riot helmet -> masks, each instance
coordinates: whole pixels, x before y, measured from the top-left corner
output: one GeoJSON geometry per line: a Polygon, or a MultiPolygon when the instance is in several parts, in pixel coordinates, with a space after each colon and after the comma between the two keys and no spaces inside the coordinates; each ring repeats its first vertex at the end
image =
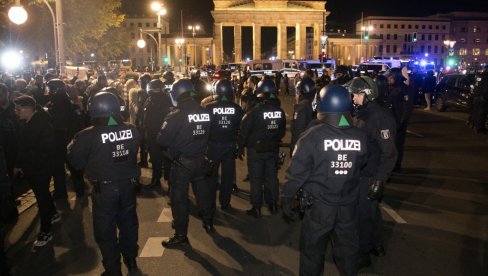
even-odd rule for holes
{"type": "Polygon", "coordinates": [[[147,93],[151,94],[155,93],[159,93],[163,91],[164,87],[164,85],[162,81],[158,79],[153,79],[146,85],[146,89],[147,93]]]}
{"type": "Polygon", "coordinates": [[[214,84],[213,89],[213,93],[220,96],[224,96],[228,97],[228,98],[232,96],[234,92],[234,89],[232,84],[229,80],[225,79],[221,79],[214,84]]]}
{"type": "Polygon", "coordinates": [[[113,93],[109,92],[104,89],[89,99],[88,105],[88,109],[89,113],[92,118],[100,118],[107,117],[115,115],[120,115],[120,105],[119,100],[113,93]]]}
{"type": "Polygon", "coordinates": [[[268,98],[272,95],[274,95],[277,91],[275,83],[271,79],[267,78],[265,78],[259,82],[255,91],[255,95],[256,94],[258,98],[268,98]]]}
{"type": "Polygon", "coordinates": [[[47,82],[47,87],[49,90],[49,94],[53,94],[66,93],[67,91],[67,87],[65,83],[61,80],[59,79],[52,79],[47,82]]]}
{"type": "Polygon", "coordinates": [[[168,70],[163,73],[162,78],[167,82],[173,83],[174,81],[174,76],[173,72],[172,72],[168,70]]]}
{"type": "Polygon", "coordinates": [[[143,75],[139,77],[138,82],[139,80],[139,84],[142,89],[146,88],[147,83],[151,81],[151,79],[150,75],[146,74],[143,74],[143,75]]]}
{"type": "Polygon", "coordinates": [[[374,81],[369,77],[367,76],[362,76],[360,77],[356,77],[342,86],[348,89],[349,93],[354,94],[364,93],[365,94],[365,98],[367,101],[371,101],[375,100],[378,96],[378,88],[374,81]]]}
{"type": "Polygon", "coordinates": [[[316,107],[317,115],[317,119],[334,127],[341,128],[352,126],[352,120],[351,113],[352,103],[350,95],[346,88],[342,86],[333,84],[329,84],[321,89],[316,98],[314,104],[316,107]]]}
{"type": "Polygon", "coordinates": [[[297,83],[296,92],[301,95],[306,94],[314,93],[315,83],[310,77],[306,77],[297,83]]]}
{"type": "Polygon", "coordinates": [[[192,83],[189,79],[181,79],[176,81],[173,85],[171,89],[170,95],[173,103],[176,107],[176,103],[186,98],[186,96],[193,96],[190,94],[195,93],[196,95],[195,89],[192,83]]]}
{"type": "Polygon", "coordinates": [[[200,79],[201,72],[199,71],[201,70],[195,69],[191,71],[190,76],[192,80],[196,79],[200,79]]]}
{"type": "Polygon", "coordinates": [[[402,72],[400,68],[392,68],[388,71],[387,71],[386,75],[393,83],[397,85],[404,82],[407,79],[403,76],[402,72]]]}

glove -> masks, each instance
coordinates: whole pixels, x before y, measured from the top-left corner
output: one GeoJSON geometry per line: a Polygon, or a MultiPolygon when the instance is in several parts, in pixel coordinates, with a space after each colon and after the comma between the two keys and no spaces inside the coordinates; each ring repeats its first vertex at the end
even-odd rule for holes
{"type": "Polygon", "coordinates": [[[283,213],[283,217],[284,221],[288,224],[290,224],[295,221],[295,213],[292,209],[292,206],[290,202],[285,200],[283,200],[283,206],[282,204],[283,213]]]}
{"type": "Polygon", "coordinates": [[[368,195],[368,199],[372,201],[375,200],[381,199],[383,197],[384,183],[383,181],[375,179],[374,178],[369,188],[368,195]]]}
{"type": "Polygon", "coordinates": [[[235,157],[241,159],[239,160],[243,161],[243,156],[245,156],[244,149],[243,147],[239,147],[236,152],[235,155],[235,157]]]}

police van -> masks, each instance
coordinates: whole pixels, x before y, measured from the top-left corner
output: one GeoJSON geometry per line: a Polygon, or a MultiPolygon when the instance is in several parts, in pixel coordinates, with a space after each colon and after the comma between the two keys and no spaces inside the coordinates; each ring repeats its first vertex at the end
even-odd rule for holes
{"type": "Polygon", "coordinates": [[[372,63],[380,63],[388,65],[389,68],[401,68],[402,66],[402,62],[399,57],[381,56],[375,56],[367,62],[372,63]]]}
{"type": "Polygon", "coordinates": [[[279,59],[272,59],[270,60],[254,60],[248,61],[246,66],[251,76],[256,76],[260,78],[261,78],[266,75],[273,76],[278,72],[284,68],[284,65],[283,60],[279,59]]]}

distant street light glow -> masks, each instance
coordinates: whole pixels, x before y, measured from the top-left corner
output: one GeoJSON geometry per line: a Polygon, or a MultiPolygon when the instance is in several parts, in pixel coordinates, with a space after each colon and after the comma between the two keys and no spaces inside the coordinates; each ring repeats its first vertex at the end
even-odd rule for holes
{"type": "Polygon", "coordinates": [[[9,19],[15,24],[19,25],[24,23],[27,21],[28,17],[28,15],[25,9],[20,5],[16,5],[14,6],[13,6],[9,9],[8,14],[9,19]]]}
{"type": "Polygon", "coordinates": [[[22,57],[17,51],[9,50],[3,54],[1,58],[2,65],[10,70],[20,67],[22,61],[22,57]]]}
{"type": "Polygon", "coordinates": [[[141,39],[140,38],[137,42],[137,46],[140,48],[144,48],[146,45],[146,44],[145,40],[141,39]]]}

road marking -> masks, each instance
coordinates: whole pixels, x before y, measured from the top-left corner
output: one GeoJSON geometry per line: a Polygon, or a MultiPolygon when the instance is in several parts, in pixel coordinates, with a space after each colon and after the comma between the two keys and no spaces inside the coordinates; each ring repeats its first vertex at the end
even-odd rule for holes
{"type": "Polygon", "coordinates": [[[422,138],[425,136],[423,135],[412,131],[408,130],[407,129],[407,133],[408,133],[415,136],[422,138]]]}
{"type": "Polygon", "coordinates": [[[161,257],[163,254],[165,249],[162,245],[161,242],[168,239],[168,237],[149,237],[147,241],[139,256],[140,257],[161,257]]]}
{"type": "Polygon", "coordinates": [[[396,223],[401,224],[407,224],[407,222],[394,210],[388,205],[385,203],[383,201],[380,205],[383,210],[391,216],[396,223]]]}
{"type": "Polygon", "coordinates": [[[163,208],[163,209],[157,221],[158,222],[172,222],[173,220],[171,209],[172,208],[163,208]]]}

